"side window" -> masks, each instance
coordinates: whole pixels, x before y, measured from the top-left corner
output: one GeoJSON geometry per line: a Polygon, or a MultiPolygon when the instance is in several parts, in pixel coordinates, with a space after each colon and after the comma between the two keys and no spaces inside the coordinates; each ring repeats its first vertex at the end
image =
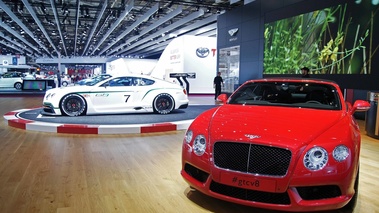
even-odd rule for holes
{"type": "Polygon", "coordinates": [[[150,85],[154,83],[154,81],[144,78],[134,78],[133,85],[134,86],[143,86],[150,85]]]}
{"type": "Polygon", "coordinates": [[[109,81],[107,82],[109,82],[109,86],[113,87],[118,86],[131,86],[132,84],[132,78],[128,77],[119,77],[121,78],[116,78],[109,81]]]}
{"type": "Polygon", "coordinates": [[[155,81],[153,80],[148,79],[144,78],[142,78],[142,80],[144,83],[144,85],[151,85],[155,83],[155,81]]]}

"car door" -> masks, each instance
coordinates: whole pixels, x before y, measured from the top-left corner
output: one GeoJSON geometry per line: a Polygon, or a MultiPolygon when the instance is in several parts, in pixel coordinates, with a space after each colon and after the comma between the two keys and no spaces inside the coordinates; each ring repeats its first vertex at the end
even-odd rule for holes
{"type": "Polygon", "coordinates": [[[117,77],[103,82],[100,86],[95,88],[90,94],[91,101],[93,104],[93,109],[97,112],[101,113],[102,112],[112,112],[112,113],[133,111],[135,104],[133,101],[136,92],[135,88],[132,84],[133,80],[133,77],[117,77]]]}
{"type": "Polygon", "coordinates": [[[7,73],[3,75],[0,80],[0,87],[8,87],[12,88],[14,87],[14,83],[18,81],[21,82],[21,77],[17,77],[16,73],[7,73]]]}
{"type": "Polygon", "coordinates": [[[0,79],[0,87],[7,87],[5,86],[6,84],[6,80],[5,76],[1,76],[0,79]]]}

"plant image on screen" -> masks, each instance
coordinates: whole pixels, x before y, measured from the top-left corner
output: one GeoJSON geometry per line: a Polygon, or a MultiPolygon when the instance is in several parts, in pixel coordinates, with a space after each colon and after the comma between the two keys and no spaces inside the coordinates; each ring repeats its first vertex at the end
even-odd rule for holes
{"type": "Polygon", "coordinates": [[[361,2],[357,1],[353,4],[344,4],[311,12],[265,24],[264,63],[264,74],[300,74],[300,67],[306,66],[310,68],[312,74],[369,74],[374,70],[379,69],[379,62],[377,62],[379,44],[377,39],[379,32],[377,25],[379,22],[378,5],[374,5],[369,1],[361,2]]]}

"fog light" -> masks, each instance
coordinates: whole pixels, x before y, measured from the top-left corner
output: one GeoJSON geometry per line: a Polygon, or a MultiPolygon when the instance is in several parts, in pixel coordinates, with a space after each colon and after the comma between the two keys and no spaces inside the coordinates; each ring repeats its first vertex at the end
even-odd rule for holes
{"type": "Polygon", "coordinates": [[[333,151],[333,157],[336,161],[340,162],[346,160],[349,155],[349,150],[346,146],[342,145],[340,145],[336,147],[333,151]]]}

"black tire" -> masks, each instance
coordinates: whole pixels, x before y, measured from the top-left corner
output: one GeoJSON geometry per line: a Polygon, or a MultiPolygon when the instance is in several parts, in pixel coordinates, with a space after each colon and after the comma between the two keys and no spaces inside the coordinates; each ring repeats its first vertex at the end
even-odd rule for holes
{"type": "Polygon", "coordinates": [[[18,82],[17,81],[14,85],[14,88],[18,90],[21,90],[22,88],[22,83],[18,82]]]}
{"type": "Polygon", "coordinates": [[[359,168],[357,174],[356,179],[354,185],[355,194],[354,194],[352,198],[342,209],[350,212],[351,210],[351,213],[354,209],[357,203],[358,196],[359,182],[359,168]]]}
{"type": "Polygon", "coordinates": [[[173,97],[169,94],[165,93],[162,93],[155,97],[154,101],[153,102],[153,108],[154,112],[161,114],[169,114],[174,108],[175,103],[173,97]]]}
{"type": "Polygon", "coordinates": [[[68,82],[67,81],[63,81],[62,84],[62,86],[67,87],[68,86],[68,82]]]}
{"type": "Polygon", "coordinates": [[[69,94],[65,96],[64,96],[60,104],[60,108],[62,112],[63,115],[73,116],[77,116],[84,115],[86,111],[86,102],[83,97],[77,94],[69,94]]]}

